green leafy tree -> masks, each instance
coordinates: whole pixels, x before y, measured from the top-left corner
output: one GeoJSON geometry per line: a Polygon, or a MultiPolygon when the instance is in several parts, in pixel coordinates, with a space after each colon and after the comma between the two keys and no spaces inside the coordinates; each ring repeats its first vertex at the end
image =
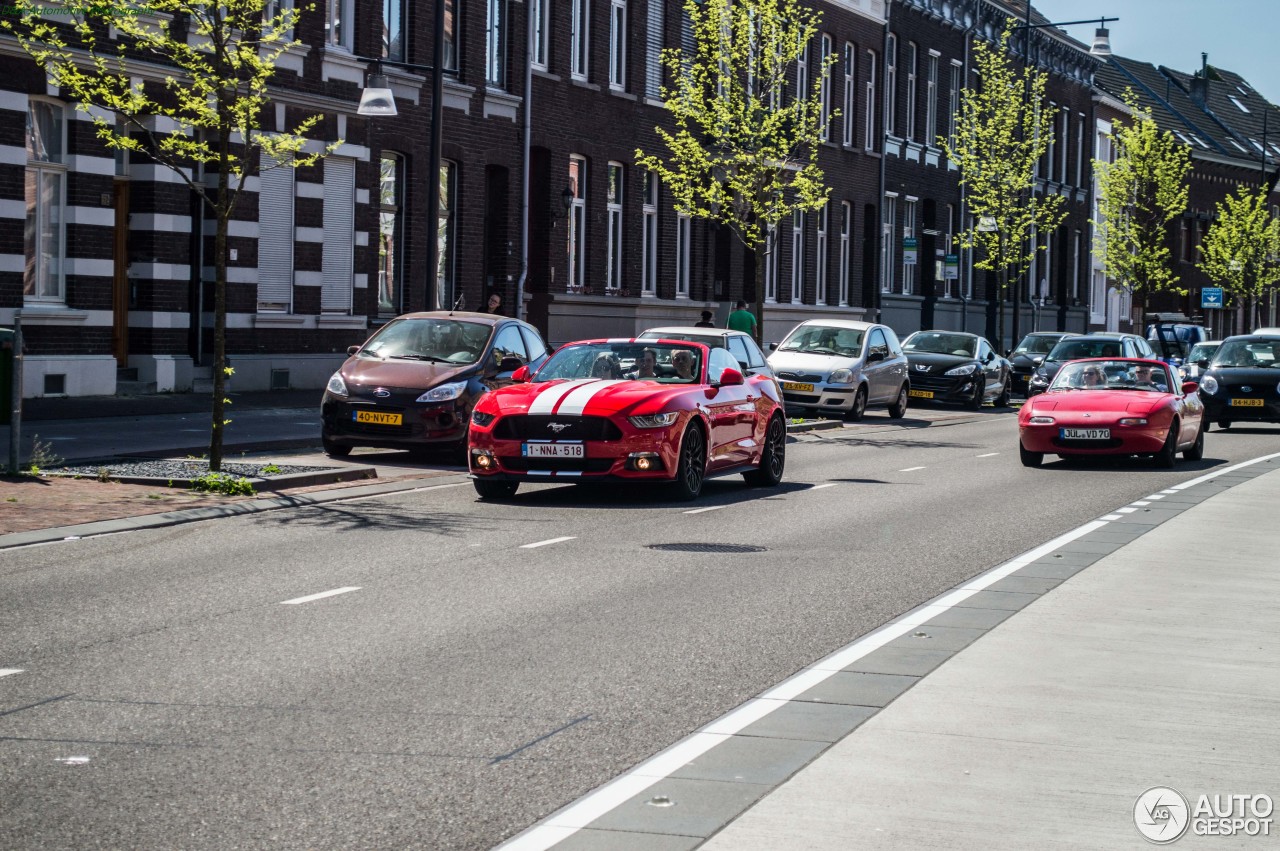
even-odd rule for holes
{"type": "Polygon", "coordinates": [[[1263,324],[1260,312],[1261,301],[1269,290],[1274,298],[1276,285],[1280,280],[1280,221],[1271,215],[1266,186],[1259,190],[1240,184],[1233,195],[1229,195],[1217,205],[1217,214],[1201,245],[1198,268],[1229,294],[1228,303],[1240,304],[1248,300],[1251,306],[1251,328],[1263,324]]]}
{"type": "Polygon", "coordinates": [[[765,268],[771,259],[778,224],[798,211],[816,211],[829,201],[823,173],[816,163],[817,150],[835,113],[823,114],[820,88],[836,57],[832,55],[819,62],[810,89],[795,97],[795,83],[788,85],[787,73],[796,67],[818,30],[821,14],[792,0],[685,0],[684,12],[691,24],[695,47],[692,56],[675,49],[663,50],[662,61],[673,81],[660,89],[675,129],[655,128],[668,150],[666,157],[636,150],[637,163],[653,172],[671,190],[678,213],[727,226],[755,256],[755,304],[757,339],[762,338],[765,268]]]}
{"type": "Polygon", "coordinates": [[[1133,120],[1116,125],[1111,135],[1117,155],[1114,162],[1093,161],[1098,183],[1097,202],[1098,221],[1093,221],[1095,248],[1103,257],[1107,275],[1141,300],[1145,317],[1152,293],[1166,291],[1184,295],[1170,250],[1169,225],[1187,208],[1188,188],[1187,175],[1191,168],[1189,150],[1170,133],[1161,131],[1148,110],[1142,108],[1131,90],[1124,96],[1133,120]]]}
{"type": "Polygon", "coordinates": [[[247,176],[257,173],[263,163],[275,167],[310,166],[338,145],[306,153],[307,135],[322,116],[307,117],[288,133],[264,132],[261,121],[269,101],[268,87],[280,56],[301,45],[291,34],[301,11],[273,0],[150,0],[144,9],[127,0],[94,0],[93,5],[67,5],[67,17],[48,18],[41,0],[13,0],[19,17],[0,22],[81,112],[91,115],[98,136],[108,147],[146,157],[178,174],[211,210],[216,221],[213,393],[209,470],[220,471],[225,418],[227,365],[225,348],[228,227],[247,176]],[[203,166],[214,175],[213,185],[197,176],[195,166],[203,166]]]}
{"type": "Polygon", "coordinates": [[[972,222],[956,235],[964,248],[980,250],[974,266],[997,274],[999,306],[996,335],[999,347],[1004,345],[1004,305],[1009,286],[1027,272],[1035,256],[1031,238],[1034,232],[1049,233],[1064,220],[1063,197],[1055,193],[1035,194],[1036,164],[1046,152],[1053,133],[1054,112],[1042,108],[1048,75],[1031,65],[1017,70],[1007,54],[1011,30],[1006,28],[997,43],[976,42],[973,53],[980,85],[963,89],[953,138],[939,137],[938,143],[948,158],[958,166],[972,222]]]}

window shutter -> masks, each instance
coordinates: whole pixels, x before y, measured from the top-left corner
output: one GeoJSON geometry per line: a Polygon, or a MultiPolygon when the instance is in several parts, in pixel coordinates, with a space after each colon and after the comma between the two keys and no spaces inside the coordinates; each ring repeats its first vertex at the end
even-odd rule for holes
{"type": "Polygon", "coordinates": [[[353,270],[355,166],[352,159],[329,157],[324,160],[323,235],[321,313],[347,313],[351,312],[354,280],[353,270]]]}
{"type": "Polygon", "coordinates": [[[647,20],[646,45],[645,91],[648,97],[659,98],[663,69],[661,63],[661,56],[664,45],[664,0],[649,0],[647,20]]]}
{"type": "Polygon", "coordinates": [[[258,311],[289,312],[292,306],[294,243],[294,225],[295,169],[289,164],[281,164],[263,153],[259,184],[258,293],[258,311]]]}

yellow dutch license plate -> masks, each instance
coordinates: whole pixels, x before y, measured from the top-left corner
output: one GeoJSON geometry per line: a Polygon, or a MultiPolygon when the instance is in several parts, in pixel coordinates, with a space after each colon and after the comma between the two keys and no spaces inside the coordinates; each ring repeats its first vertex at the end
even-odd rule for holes
{"type": "Polygon", "coordinates": [[[909,391],[909,395],[913,397],[928,399],[934,398],[934,394],[932,391],[918,390],[913,389],[909,391]]]}
{"type": "Polygon", "coordinates": [[[1232,398],[1230,401],[1230,406],[1235,407],[1264,407],[1264,400],[1260,399],[1242,398],[1232,398]]]}
{"type": "Polygon", "coordinates": [[[403,417],[401,413],[392,413],[364,410],[357,410],[353,412],[353,421],[359,423],[383,425],[398,426],[402,425],[403,417]]]}
{"type": "Polygon", "coordinates": [[[810,383],[783,382],[783,391],[800,392],[814,392],[814,385],[810,383]]]}

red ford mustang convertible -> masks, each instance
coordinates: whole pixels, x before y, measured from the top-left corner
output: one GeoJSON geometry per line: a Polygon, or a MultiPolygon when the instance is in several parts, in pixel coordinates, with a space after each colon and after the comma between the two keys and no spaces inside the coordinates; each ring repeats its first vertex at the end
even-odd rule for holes
{"type": "Polygon", "coordinates": [[[474,407],[470,427],[468,462],[475,489],[482,499],[513,496],[520,482],[664,482],[677,499],[696,499],[706,477],[741,473],[749,484],[772,486],[782,481],[785,460],[786,426],[779,389],[771,376],[759,375],[744,379],[739,362],[727,351],[688,341],[648,340],[600,340],[568,344],[560,349],[530,378],[524,369],[512,376],[518,383],[485,394],[474,407]]]}
{"type": "Polygon", "coordinates": [[[1038,467],[1047,453],[1064,457],[1106,455],[1152,455],[1161,466],[1172,467],[1179,451],[1189,460],[1200,460],[1204,448],[1203,407],[1192,381],[1179,385],[1165,363],[1142,359],[1089,359],[1070,362],[1063,366],[1046,392],[1029,399],[1019,412],[1020,456],[1023,466],[1038,467]]]}

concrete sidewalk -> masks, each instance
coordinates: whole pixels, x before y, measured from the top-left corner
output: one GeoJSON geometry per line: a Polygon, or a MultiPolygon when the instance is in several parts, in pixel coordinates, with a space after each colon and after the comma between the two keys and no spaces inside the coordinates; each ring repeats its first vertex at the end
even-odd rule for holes
{"type": "Polygon", "coordinates": [[[1262,823],[1280,792],[1280,536],[1274,514],[1280,499],[1280,456],[1241,464],[1149,496],[992,570],[837,652],[509,841],[503,848],[760,851],[784,849],[955,849],[1142,848],[1148,845],[1136,822],[1162,842],[1186,828],[1179,847],[1260,849],[1280,845],[1280,825],[1262,823]],[[1242,818],[1235,836],[1197,835],[1224,824],[1195,818],[1201,795],[1249,795],[1231,815],[1242,818]]]}

